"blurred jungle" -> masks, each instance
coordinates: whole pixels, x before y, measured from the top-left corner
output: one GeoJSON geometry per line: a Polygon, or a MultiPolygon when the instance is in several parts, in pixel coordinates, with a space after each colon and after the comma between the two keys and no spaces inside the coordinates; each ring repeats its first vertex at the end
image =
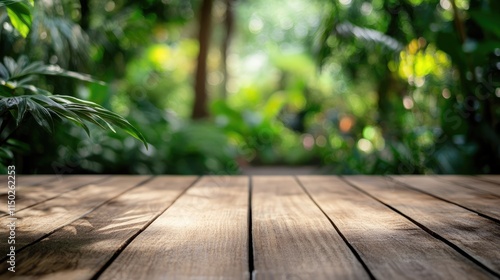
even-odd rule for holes
{"type": "Polygon", "coordinates": [[[14,162],[19,173],[237,174],[246,166],[314,166],[329,174],[371,174],[500,173],[500,0],[157,0],[135,1],[111,0],[2,0],[0,4],[0,149],[1,169],[14,162]]]}

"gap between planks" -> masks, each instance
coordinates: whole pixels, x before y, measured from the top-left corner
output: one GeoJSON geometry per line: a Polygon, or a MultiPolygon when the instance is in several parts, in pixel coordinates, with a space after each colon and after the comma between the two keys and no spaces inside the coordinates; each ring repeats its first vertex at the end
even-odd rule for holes
{"type": "MultiPolygon", "coordinates": [[[[152,178],[148,176],[115,176],[103,183],[92,184],[67,192],[56,198],[43,202],[32,207],[21,210],[16,213],[17,222],[16,227],[16,251],[20,251],[25,247],[43,238],[58,229],[78,219],[104,204],[111,199],[152,178]]],[[[6,243],[0,243],[0,251],[5,252],[10,246],[6,243]]],[[[0,234],[7,236],[8,227],[0,227],[0,234]]],[[[4,224],[8,224],[9,217],[0,217],[0,223],[4,224]]],[[[4,261],[6,257],[0,260],[4,261]]]]}
{"type": "MultiPolygon", "coordinates": [[[[235,258],[226,261],[233,264],[236,260],[238,269],[232,270],[230,278],[236,278],[249,279],[249,271],[254,272],[255,279],[266,279],[269,277],[292,277],[307,278],[312,275],[329,279],[329,275],[332,275],[328,268],[320,268],[315,271],[310,271],[298,270],[299,265],[291,265],[289,270],[283,271],[279,271],[282,264],[278,263],[270,269],[256,261],[260,258],[265,258],[260,254],[267,249],[258,244],[268,241],[254,236],[253,231],[261,231],[264,227],[264,233],[273,238],[277,239],[281,238],[293,240],[293,232],[289,229],[296,229],[304,231],[305,235],[311,237],[313,241],[316,234],[307,231],[306,227],[301,226],[301,221],[293,218],[293,215],[289,215],[285,221],[277,225],[275,220],[260,219],[265,215],[266,209],[285,216],[286,218],[287,208],[291,212],[298,211],[299,215],[305,217],[310,216],[314,219],[323,219],[327,224],[330,232],[335,232],[335,225],[339,223],[334,218],[327,206],[333,203],[323,203],[314,199],[318,187],[305,184],[300,180],[302,177],[315,178],[314,176],[303,176],[299,177],[299,181],[295,181],[294,177],[263,177],[259,176],[252,179],[245,184],[237,180],[233,181],[216,176],[208,176],[191,187],[186,186],[186,193],[181,192],[173,203],[152,219],[149,219],[149,223],[142,219],[140,222],[142,226],[134,227],[129,233],[123,231],[126,224],[121,224],[117,219],[112,225],[113,229],[119,228],[121,233],[118,233],[119,238],[112,244],[98,238],[94,245],[89,247],[83,251],[83,255],[93,256],[89,258],[82,258],[81,264],[69,261],[64,265],[69,265],[59,270],[60,273],[44,274],[42,270],[30,270],[39,275],[31,275],[33,278],[40,279],[40,274],[46,275],[47,279],[68,279],[67,276],[85,275],[84,279],[89,275],[95,275],[94,278],[105,279],[118,279],[123,276],[129,277],[129,275],[118,271],[121,266],[137,275],[140,271],[136,271],[138,265],[127,263],[128,259],[135,260],[132,256],[136,257],[141,256],[141,252],[137,253],[137,249],[141,250],[141,242],[145,240],[154,241],[157,245],[161,241],[163,242],[165,238],[152,235],[151,231],[162,232],[159,225],[174,221],[181,222],[190,222],[190,216],[180,210],[187,205],[195,208],[190,213],[201,212],[206,216],[195,220],[205,224],[209,215],[203,212],[213,210],[210,205],[217,205],[220,201],[217,197],[222,194],[225,194],[224,190],[237,191],[229,195],[219,207],[219,209],[225,209],[226,206],[232,209],[237,209],[238,214],[236,215],[239,235],[236,238],[229,246],[236,246],[238,254],[235,258]],[[293,209],[296,204],[301,205],[296,201],[301,201],[312,208],[309,209],[293,209]],[[108,248],[104,255],[96,258],[99,262],[90,259],[95,258],[96,252],[99,252],[99,248],[108,248]],[[96,266],[106,263],[107,258],[109,266],[102,267],[102,271],[96,272],[96,266]],[[286,230],[287,228],[290,233],[288,235],[278,235],[275,231],[286,230]],[[278,195],[277,203],[271,203],[268,201],[274,195],[278,195]],[[228,201],[234,202],[236,199],[236,205],[226,205],[228,201]],[[260,209],[259,212],[253,213],[255,209],[260,209]],[[290,187],[292,191],[284,189],[290,187]],[[213,182],[215,186],[209,187],[213,182]],[[303,185],[296,184],[300,181],[303,185]],[[115,264],[118,260],[121,264],[115,264]],[[256,267],[252,271],[252,265],[256,267]]],[[[114,197],[107,200],[72,222],[64,226],[50,232],[40,239],[40,241],[29,246],[22,250],[19,256],[24,255],[28,260],[32,253],[43,252],[47,249],[54,248],[54,244],[62,245],[62,240],[67,240],[75,237],[74,232],[81,233],[87,233],[87,237],[83,236],[79,236],[81,242],[93,241],[88,239],[93,229],[89,225],[95,226],[96,225],[107,230],[112,228],[106,229],[106,214],[112,209],[115,214],[132,206],[117,205],[114,203],[127,201],[131,203],[133,197],[140,194],[143,189],[147,186],[151,186],[156,179],[142,185],[130,188],[114,197]]],[[[345,225],[341,222],[338,228],[339,232],[344,235],[344,240],[337,238],[336,245],[341,244],[348,244],[352,243],[352,249],[365,261],[367,252],[362,249],[364,245],[357,242],[352,242],[353,238],[351,229],[346,230],[345,225]]],[[[300,259],[301,257],[308,256],[311,249],[305,248],[303,251],[303,246],[301,242],[284,243],[285,249],[293,252],[297,252],[297,256],[285,256],[289,259],[278,259],[275,261],[294,262],[293,258],[300,259]]],[[[460,271],[466,271],[477,278],[488,277],[479,270],[471,268],[471,264],[461,259],[461,265],[455,272],[445,271],[446,275],[462,278],[469,274],[460,274],[460,271]]],[[[377,266],[373,269],[374,264],[379,260],[367,258],[366,265],[378,278],[383,279],[380,275],[385,276],[390,275],[391,271],[387,272],[377,272],[377,266]]],[[[431,273],[425,274],[425,272],[432,271],[432,268],[422,269],[419,264],[419,260],[413,260],[408,264],[410,268],[423,270],[418,271],[426,277],[431,278],[436,275],[431,273]]],[[[196,277],[196,264],[195,266],[166,272],[174,278],[183,275],[186,271],[195,273],[193,277],[196,277]]],[[[367,205],[361,204],[365,207],[372,207],[377,204],[388,206],[376,199],[369,197],[370,199],[363,198],[367,205]]],[[[204,250],[214,250],[219,253],[217,246],[228,245],[215,242],[204,247],[204,250]]],[[[353,278],[359,279],[360,277],[369,278],[369,275],[363,273],[362,264],[358,263],[357,270],[360,274],[353,278]]],[[[149,248],[157,255],[154,259],[160,259],[158,255],[170,254],[164,252],[157,252],[162,248],[149,248]]],[[[198,268],[203,267],[210,271],[221,271],[207,264],[201,264],[198,268]]],[[[337,182],[331,186],[324,186],[325,190],[337,192],[337,182]]],[[[55,207],[56,203],[52,203],[48,201],[37,205],[36,209],[40,209],[39,205],[44,205],[48,207],[55,207]]],[[[397,271],[398,262],[389,262],[390,270],[397,271]]],[[[350,193],[357,193],[356,197],[363,193],[359,191],[351,186],[347,185],[351,189],[350,193]]],[[[197,235],[190,231],[192,228],[185,229],[183,226],[180,230],[187,234],[197,235]]],[[[356,265],[356,257],[355,254],[349,257],[352,262],[356,265]]],[[[63,255],[78,253],[74,251],[70,250],[65,252],[63,250],[63,255]]],[[[432,198],[443,203],[448,203],[443,200],[432,196],[432,198]]],[[[319,250],[320,259],[325,254],[324,250],[319,250]]],[[[353,275],[345,274],[340,274],[343,279],[353,275]]],[[[439,265],[440,262],[446,262],[446,257],[444,261],[440,259],[434,265],[439,265]]],[[[348,201],[351,197],[347,196],[341,203],[348,201]]],[[[38,260],[50,261],[50,257],[43,260],[41,256],[38,260]]],[[[123,218],[129,218],[133,221],[137,221],[132,217],[126,216],[123,218]]],[[[413,236],[415,230],[411,230],[409,236],[413,236]]],[[[409,274],[408,277],[413,277],[420,274],[409,274]]],[[[58,197],[57,202],[64,202],[64,200],[58,197]]],[[[172,254],[179,249],[174,246],[173,250],[172,254]]],[[[164,275],[166,274],[153,274],[143,276],[164,275]]],[[[197,253],[195,252],[186,252],[187,255],[197,253]]],[[[72,194],[80,194],[76,189],[72,194]]],[[[200,249],[196,247],[187,247],[196,250],[200,249]]],[[[193,255],[189,256],[198,258],[201,256],[193,255]]],[[[224,226],[224,221],[217,222],[224,226]]],[[[80,242],[76,242],[75,246],[81,245],[80,242]]],[[[398,276],[400,279],[401,275],[392,274],[392,276],[398,276]]],[[[167,262],[166,267],[168,268],[171,263],[167,262]]],[[[325,237],[322,232],[320,239],[325,237]]],[[[151,260],[151,257],[146,256],[147,260],[151,260]]],[[[451,253],[452,257],[461,258],[458,257],[451,253]]],[[[222,267],[223,267],[228,264],[223,262],[222,267]]],[[[166,268],[155,269],[161,272],[161,270],[166,268]]],[[[321,242],[320,247],[326,245],[321,242]]],[[[347,253],[349,253],[349,246],[347,246],[347,253]]],[[[445,250],[448,254],[447,257],[450,258],[449,252],[445,250]]],[[[379,210],[380,206],[374,208],[379,210]]],[[[405,212],[398,208],[398,211],[405,212]]],[[[161,246],[166,246],[162,242],[161,246]]],[[[202,233],[207,234],[206,230],[202,233]]],[[[405,217],[399,216],[400,219],[405,217]]],[[[442,249],[439,245],[438,249],[442,249]]],[[[312,251],[317,250],[313,248],[312,251]]],[[[464,211],[468,211],[461,208],[464,211]]]]}
{"type": "Polygon", "coordinates": [[[234,279],[249,279],[248,242],[248,176],[205,176],[191,187],[126,247],[97,279],[185,279],[215,278],[234,279]]]}
{"type": "Polygon", "coordinates": [[[457,184],[464,187],[484,192],[500,197],[500,185],[487,181],[480,180],[476,177],[459,175],[441,175],[437,176],[432,176],[437,180],[444,181],[450,183],[457,184]]]}
{"type": "Polygon", "coordinates": [[[292,176],[254,176],[252,182],[252,228],[254,251],[254,261],[255,269],[253,273],[253,279],[330,279],[334,278],[351,279],[370,279],[370,275],[365,270],[362,265],[329,221],[292,176]]]}
{"type": "MultiPolygon", "coordinates": [[[[43,175],[49,180],[40,182],[33,180],[29,180],[30,184],[25,186],[22,179],[20,184],[16,185],[16,198],[15,211],[17,212],[27,208],[29,208],[41,203],[58,197],[65,193],[93,183],[103,182],[111,177],[108,175],[77,175],[59,176],[55,175],[50,177],[43,175]]],[[[0,217],[8,215],[5,213],[0,215],[0,217]]],[[[41,176],[34,176],[35,178],[39,178],[41,176]]]]}
{"type": "MultiPolygon", "coordinates": [[[[187,177],[183,176],[159,176],[115,198],[81,218],[55,231],[38,242],[28,247],[17,255],[18,264],[15,275],[27,279],[89,279],[93,277],[106,267],[106,263],[111,261],[124,247],[162,213],[190,186],[198,179],[194,176],[187,177]]],[[[0,267],[0,272],[7,272],[5,262],[0,267]]]]}
{"type": "Polygon", "coordinates": [[[376,200],[348,184],[338,177],[326,176],[298,176],[299,180],[314,200],[331,219],[362,258],[376,279],[409,279],[413,278],[438,279],[491,279],[492,275],[442,242],[433,237],[403,216],[376,200]]]}
{"type": "Polygon", "coordinates": [[[500,226],[494,222],[475,213],[427,194],[414,190],[387,178],[368,176],[345,176],[341,178],[357,189],[405,217],[426,231],[439,240],[445,243],[493,275],[500,278],[500,226]]]}
{"type": "Polygon", "coordinates": [[[500,224],[500,197],[491,194],[481,190],[473,189],[459,185],[453,185],[449,183],[436,180],[436,179],[429,176],[407,175],[388,176],[388,177],[410,188],[435,197],[463,208],[476,213],[493,221],[500,224]]]}

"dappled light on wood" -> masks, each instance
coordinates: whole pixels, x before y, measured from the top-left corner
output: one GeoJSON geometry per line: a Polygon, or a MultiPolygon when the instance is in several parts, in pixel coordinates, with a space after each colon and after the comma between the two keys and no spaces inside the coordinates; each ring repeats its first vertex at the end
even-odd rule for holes
{"type": "MultiPolygon", "coordinates": [[[[200,278],[263,279],[276,278],[307,279],[330,279],[335,276],[344,279],[412,279],[417,278],[440,279],[494,279],[500,276],[500,226],[492,211],[499,206],[500,176],[414,176],[410,177],[305,175],[299,176],[151,176],[114,176],[96,182],[93,176],[31,177],[47,181],[38,185],[30,185],[30,176],[24,176],[24,191],[32,190],[32,194],[41,193],[45,186],[53,191],[52,195],[31,203],[17,214],[19,218],[16,243],[16,277],[31,279],[133,279],[200,278]],[[70,181],[78,181],[82,186],[75,188],[70,181]],[[102,188],[102,195],[96,195],[95,188],[102,188]]],[[[9,277],[4,256],[0,269],[0,278],[9,277]]],[[[6,228],[0,228],[1,233],[6,235],[6,228]]]]}

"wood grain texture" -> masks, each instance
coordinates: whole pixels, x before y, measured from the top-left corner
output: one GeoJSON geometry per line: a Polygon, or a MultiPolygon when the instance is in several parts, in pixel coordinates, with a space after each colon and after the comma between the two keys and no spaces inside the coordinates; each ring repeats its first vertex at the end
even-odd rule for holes
{"type": "MultiPolygon", "coordinates": [[[[15,180],[16,186],[28,186],[37,185],[48,182],[57,180],[59,176],[55,175],[31,175],[15,174],[15,180]]],[[[8,175],[1,174],[0,177],[0,181],[2,185],[3,186],[7,186],[8,176],[8,175]]],[[[6,191],[4,190],[0,190],[0,193],[4,193],[6,191]]]]}
{"type": "Polygon", "coordinates": [[[492,221],[460,207],[446,202],[420,192],[406,188],[391,180],[386,179],[382,177],[366,176],[347,176],[345,179],[384,203],[391,206],[436,234],[447,240],[487,267],[500,278],[500,225],[492,221]]]}
{"type": "Polygon", "coordinates": [[[403,183],[411,187],[462,206],[500,221],[500,197],[491,194],[487,192],[482,191],[461,186],[457,184],[452,184],[441,181],[429,176],[407,175],[405,176],[391,176],[393,179],[403,183]]]}
{"type": "MultiPolygon", "coordinates": [[[[109,177],[109,175],[80,175],[76,176],[72,175],[66,176],[59,176],[55,175],[51,176],[47,176],[41,175],[48,180],[47,182],[36,180],[28,180],[32,177],[21,176],[20,184],[16,185],[16,211],[19,211],[58,196],[63,193],[88,184],[100,182],[109,177]],[[25,181],[29,182],[33,185],[23,185],[25,181]]],[[[7,188],[1,188],[4,193],[0,192],[0,200],[4,195],[6,198],[7,192],[7,188]]],[[[37,178],[40,176],[32,176],[37,178]]],[[[7,213],[2,213],[5,214],[0,216],[3,216],[7,213]]]]}
{"type": "Polygon", "coordinates": [[[357,251],[376,279],[492,279],[492,276],[469,260],[461,255],[408,220],[377,201],[357,190],[336,177],[330,176],[300,176],[299,179],[312,197],[337,226],[345,237],[357,251]]]}
{"type": "Polygon", "coordinates": [[[441,175],[437,176],[432,176],[435,178],[442,181],[454,184],[457,184],[466,187],[479,190],[499,196],[500,196],[500,185],[486,181],[481,180],[475,177],[470,176],[452,175],[441,175]]]}
{"type": "Polygon", "coordinates": [[[487,181],[498,184],[500,185],[500,175],[478,175],[474,177],[478,177],[476,178],[487,181]]]}
{"type": "MultiPolygon", "coordinates": [[[[186,177],[180,176],[160,176],[114,199],[92,212],[55,232],[48,237],[22,251],[16,258],[18,264],[13,278],[62,280],[71,279],[91,279],[100,269],[119,249],[124,247],[129,239],[145,228],[145,226],[170,206],[172,202],[197,179],[193,176],[186,177]]],[[[8,265],[5,261],[0,266],[0,276],[12,276],[11,272],[7,271],[8,265]]]]}
{"type": "MultiPolygon", "coordinates": [[[[125,192],[149,178],[149,176],[115,176],[112,178],[102,183],[88,185],[66,193],[56,198],[44,202],[30,208],[27,208],[16,213],[17,220],[16,231],[16,251],[57,229],[70,223],[83,216],[101,205],[107,201],[125,192]]],[[[6,252],[9,245],[5,242],[0,242],[0,252],[6,252]]],[[[8,227],[0,227],[0,236],[7,236],[8,227]]],[[[0,224],[9,224],[9,217],[1,217],[0,224]]]]}
{"type": "Polygon", "coordinates": [[[129,244],[125,249],[98,279],[248,279],[248,200],[249,190],[248,177],[238,176],[208,176],[203,178],[192,187],[182,196],[166,211],[129,244]]]}
{"type": "MultiPolygon", "coordinates": [[[[205,177],[189,188],[195,177],[161,176],[149,181],[150,176],[63,176],[61,180],[57,177],[18,175],[16,254],[16,274],[6,272],[6,257],[0,257],[0,279],[81,279],[247,279],[251,276],[249,269],[254,266],[253,279],[368,279],[370,273],[378,279],[484,279],[498,276],[500,268],[500,222],[493,217],[499,210],[497,188],[500,184],[500,176],[396,176],[392,179],[375,176],[362,176],[339,178],[335,176],[300,176],[303,187],[291,176],[253,177],[252,224],[249,224],[249,177],[233,177],[213,176],[205,177]],[[249,249],[250,228],[253,228],[253,250],[249,249]],[[253,263],[247,258],[253,252],[253,263]]],[[[0,228],[0,252],[7,252],[7,226],[0,228]]],[[[0,224],[8,225],[9,219],[0,216],[0,224]]],[[[7,190],[0,188],[0,195],[7,190]]]]}
{"type": "Polygon", "coordinates": [[[254,279],[369,279],[368,274],[326,217],[307,195],[292,176],[258,176],[253,178],[252,185],[252,224],[254,261],[255,265],[254,279]]]}
{"type": "Polygon", "coordinates": [[[16,174],[16,180],[17,184],[25,186],[38,185],[45,183],[52,182],[58,180],[60,176],[56,175],[32,175],[16,174]]]}
{"type": "MultiPolygon", "coordinates": [[[[25,187],[42,184],[48,182],[57,180],[57,175],[31,175],[27,176],[23,175],[14,175],[14,184],[17,190],[24,189],[25,187]]],[[[1,188],[0,189],[0,201],[6,201],[9,189],[8,186],[8,182],[9,180],[7,175],[0,175],[1,186],[6,186],[1,188]]],[[[3,216],[7,214],[7,209],[6,205],[0,209],[0,216],[3,216]]],[[[16,199],[19,200],[19,197],[16,199]]]]}

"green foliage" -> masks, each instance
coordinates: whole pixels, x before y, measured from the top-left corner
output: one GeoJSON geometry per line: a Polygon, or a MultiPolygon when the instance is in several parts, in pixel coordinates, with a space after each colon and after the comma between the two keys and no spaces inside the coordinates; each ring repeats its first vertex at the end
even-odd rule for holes
{"type": "Polygon", "coordinates": [[[359,149],[363,150],[358,160],[363,161],[361,165],[351,165],[354,171],[366,173],[451,173],[498,172],[499,152],[497,148],[500,142],[497,126],[499,116],[498,105],[498,94],[494,94],[498,83],[498,28],[500,23],[496,17],[498,6],[486,1],[456,1],[459,9],[453,9],[450,3],[435,1],[410,1],[411,6],[405,1],[378,1],[383,4],[380,10],[370,9],[376,3],[350,4],[333,3],[329,15],[324,19],[318,55],[319,60],[326,68],[333,61],[351,70],[351,78],[359,81],[364,68],[369,66],[372,72],[367,75],[376,77],[375,90],[378,99],[377,110],[377,123],[372,123],[381,128],[384,147],[374,150],[370,147],[374,142],[359,134],[355,138],[359,149]],[[374,47],[374,44],[382,45],[396,52],[397,56],[374,47]],[[342,49],[351,50],[354,44],[358,50],[340,53],[342,49]],[[372,21],[381,15],[386,18],[381,21],[372,21]],[[344,23],[346,18],[355,24],[344,23]],[[405,47],[395,47],[398,42],[405,47]]]}
{"type": "Polygon", "coordinates": [[[109,173],[150,174],[235,174],[239,172],[235,161],[236,151],[234,147],[228,143],[224,133],[218,128],[208,123],[195,123],[175,117],[173,113],[164,111],[144,100],[137,100],[136,107],[131,108],[127,116],[135,127],[141,127],[141,131],[148,139],[149,149],[145,149],[141,144],[124,134],[113,134],[90,127],[93,138],[86,138],[81,130],[71,128],[67,128],[65,133],[56,132],[55,138],[62,144],[50,155],[45,154],[37,158],[39,162],[38,172],[79,173],[109,173]]]}
{"type": "Polygon", "coordinates": [[[323,166],[329,173],[457,173],[498,172],[499,152],[499,42],[498,1],[476,0],[456,0],[457,10],[453,9],[450,1],[428,0],[391,1],[387,0],[359,1],[315,0],[240,1],[234,7],[236,24],[227,58],[219,47],[226,36],[225,1],[215,1],[213,34],[207,67],[211,118],[200,123],[189,121],[193,98],[192,86],[198,50],[195,24],[200,1],[183,0],[171,1],[96,1],[54,0],[50,1],[3,1],[0,13],[0,52],[5,59],[0,65],[2,114],[0,158],[17,161],[22,172],[228,174],[240,172],[236,164],[302,164],[323,166]],[[79,72],[90,73],[107,81],[106,86],[79,72]],[[56,141],[49,140],[45,131],[31,130],[34,125],[44,127],[56,141]],[[132,138],[148,139],[149,150],[132,138]],[[124,129],[128,134],[111,133],[114,126],[124,129]],[[111,110],[127,117],[129,123],[111,110]],[[133,128],[139,127],[144,137],[133,128]]]}
{"type": "Polygon", "coordinates": [[[335,31],[338,35],[347,37],[351,36],[366,43],[380,44],[395,52],[401,51],[403,48],[402,44],[395,39],[389,36],[384,34],[380,31],[368,28],[356,26],[348,22],[343,22],[345,23],[340,23],[335,26],[335,31]]]}
{"type": "MultiPolygon", "coordinates": [[[[93,123],[103,129],[108,129],[114,132],[113,125],[117,126],[136,138],[140,140],[147,146],[147,142],[140,132],[131,125],[127,120],[95,103],[64,95],[53,95],[48,91],[38,87],[32,83],[37,76],[42,75],[52,75],[64,77],[69,77],[84,81],[95,81],[90,76],[70,71],[66,71],[55,65],[45,65],[40,62],[36,62],[30,63],[26,57],[22,56],[16,61],[9,57],[4,57],[4,62],[0,64],[0,95],[2,96],[0,100],[0,114],[3,118],[2,126],[5,126],[11,116],[15,121],[15,126],[14,130],[19,126],[25,117],[32,117],[38,125],[50,132],[53,132],[53,116],[69,120],[81,127],[89,134],[89,129],[85,122],[93,123]]],[[[6,138],[2,143],[8,139],[6,138]]]]}
{"type": "Polygon", "coordinates": [[[25,38],[29,33],[32,22],[32,14],[31,10],[33,5],[33,0],[27,1],[17,0],[19,1],[4,1],[4,3],[1,3],[0,6],[5,5],[7,10],[8,15],[12,24],[19,32],[25,38]]]}
{"type": "Polygon", "coordinates": [[[492,11],[488,10],[473,10],[468,13],[473,20],[478,24],[479,24],[481,28],[487,32],[491,32],[493,34],[498,37],[500,37],[500,28],[498,28],[498,27],[500,23],[500,19],[497,14],[492,11]]]}

